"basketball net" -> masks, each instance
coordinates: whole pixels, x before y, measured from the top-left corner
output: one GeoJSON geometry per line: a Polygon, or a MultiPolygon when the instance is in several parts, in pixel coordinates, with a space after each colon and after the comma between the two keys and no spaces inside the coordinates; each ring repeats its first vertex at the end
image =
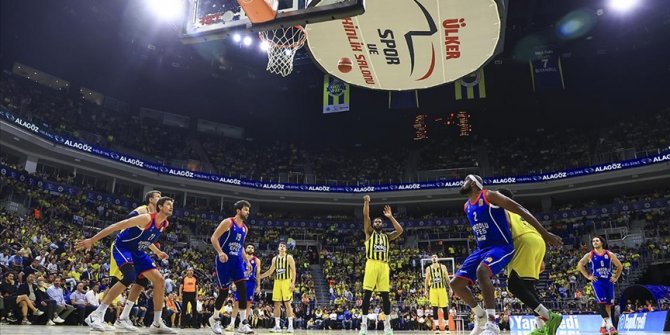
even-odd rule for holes
{"type": "Polygon", "coordinates": [[[306,34],[302,26],[298,25],[289,27],[260,32],[259,36],[262,42],[267,45],[268,63],[266,69],[268,72],[280,75],[284,77],[288,76],[292,72],[293,66],[293,61],[295,54],[304,44],[306,40],[306,34]]]}

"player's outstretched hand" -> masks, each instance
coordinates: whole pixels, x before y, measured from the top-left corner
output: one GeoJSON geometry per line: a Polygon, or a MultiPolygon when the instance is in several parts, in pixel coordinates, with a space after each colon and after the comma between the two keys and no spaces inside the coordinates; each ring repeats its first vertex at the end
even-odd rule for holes
{"type": "Polygon", "coordinates": [[[169,257],[170,256],[166,253],[162,251],[158,253],[158,257],[162,260],[168,259],[169,257]]]}
{"type": "Polygon", "coordinates": [[[76,242],[75,247],[76,250],[90,250],[93,244],[93,241],[90,239],[85,239],[76,242]]]}
{"type": "Polygon", "coordinates": [[[255,293],[256,295],[260,295],[261,291],[260,285],[255,288],[255,293]]]}
{"type": "Polygon", "coordinates": [[[590,280],[588,281],[595,282],[597,281],[597,277],[596,277],[593,275],[589,275],[588,279],[590,280]]]}
{"type": "Polygon", "coordinates": [[[364,202],[370,202],[370,197],[369,195],[365,195],[363,198],[364,202]]]}
{"type": "Polygon", "coordinates": [[[385,206],[383,212],[385,217],[390,218],[393,216],[392,211],[390,206],[386,205],[385,206]]]}
{"type": "Polygon", "coordinates": [[[549,232],[544,236],[544,240],[551,246],[554,246],[559,247],[563,245],[562,238],[550,232],[549,232]]]}
{"type": "Polygon", "coordinates": [[[617,277],[616,279],[613,275],[610,279],[610,282],[614,284],[615,283],[617,282],[617,277]]]}
{"type": "Polygon", "coordinates": [[[226,263],[228,259],[228,257],[225,252],[222,252],[218,254],[220,262],[222,263],[226,263]]]}

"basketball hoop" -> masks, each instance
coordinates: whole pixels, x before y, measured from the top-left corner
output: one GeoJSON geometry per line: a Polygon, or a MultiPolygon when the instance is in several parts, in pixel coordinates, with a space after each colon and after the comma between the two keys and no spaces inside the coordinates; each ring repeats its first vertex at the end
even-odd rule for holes
{"type": "Polygon", "coordinates": [[[265,31],[259,33],[260,40],[267,45],[268,63],[266,70],[272,73],[281,75],[285,77],[291,73],[293,68],[293,61],[295,54],[304,44],[306,40],[306,33],[301,25],[294,26],[265,31]]]}

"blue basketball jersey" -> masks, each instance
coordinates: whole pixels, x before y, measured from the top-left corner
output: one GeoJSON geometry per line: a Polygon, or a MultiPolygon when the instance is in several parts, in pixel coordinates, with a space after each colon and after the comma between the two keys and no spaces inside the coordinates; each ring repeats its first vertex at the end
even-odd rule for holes
{"type": "Polygon", "coordinates": [[[223,251],[230,257],[234,257],[242,259],[243,247],[245,240],[246,235],[248,230],[245,224],[238,225],[234,218],[229,218],[232,222],[230,229],[223,234],[219,238],[219,243],[223,251]]]}
{"type": "Polygon", "coordinates": [[[599,254],[593,250],[591,251],[591,255],[592,275],[598,278],[598,280],[607,280],[609,281],[612,276],[612,267],[611,256],[609,252],[605,249],[603,254],[599,254]]]}
{"type": "Polygon", "coordinates": [[[256,256],[252,256],[250,260],[250,262],[252,269],[250,274],[248,278],[248,281],[250,281],[254,283],[256,282],[256,276],[257,262],[258,258],[256,256]]]}
{"type": "Polygon", "coordinates": [[[143,250],[158,240],[164,229],[168,227],[169,223],[166,219],[158,225],[156,222],[156,217],[157,213],[151,213],[151,221],[145,229],[141,229],[136,226],[124,229],[117,235],[114,243],[116,247],[122,247],[131,250],[143,250]]]}
{"type": "Polygon", "coordinates": [[[467,201],[464,207],[468,220],[473,230],[477,243],[478,249],[484,249],[494,246],[507,245],[512,244],[512,239],[510,227],[507,216],[504,209],[489,203],[485,196],[486,190],[482,190],[474,202],[467,201]]]}

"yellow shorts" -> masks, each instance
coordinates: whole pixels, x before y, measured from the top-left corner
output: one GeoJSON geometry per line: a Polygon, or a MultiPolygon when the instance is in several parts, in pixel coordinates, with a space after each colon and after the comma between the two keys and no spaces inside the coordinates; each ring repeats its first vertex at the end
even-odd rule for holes
{"type": "Polygon", "coordinates": [[[363,289],[366,290],[381,292],[389,292],[390,290],[389,277],[390,279],[390,269],[388,263],[382,261],[369,259],[366,263],[363,282],[363,289]]]}
{"type": "Polygon", "coordinates": [[[123,275],[118,266],[113,256],[113,252],[114,244],[113,242],[110,248],[110,264],[109,275],[118,279],[118,280],[122,280],[123,279],[123,275]]]}
{"type": "Polygon", "coordinates": [[[508,265],[509,272],[516,271],[520,278],[526,278],[539,279],[539,275],[546,249],[546,245],[542,237],[537,233],[526,233],[513,240],[515,252],[512,260],[508,265]]]}
{"type": "Polygon", "coordinates": [[[291,283],[291,279],[284,279],[280,280],[275,280],[273,289],[272,300],[275,302],[292,302],[293,294],[290,289],[291,283]]]}
{"type": "Polygon", "coordinates": [[[429,294],[429,298],[431,306],[432,307],[440,307],[438,308],[448,307],[448,297],[446,288],[430,288],[429,294]]]}

